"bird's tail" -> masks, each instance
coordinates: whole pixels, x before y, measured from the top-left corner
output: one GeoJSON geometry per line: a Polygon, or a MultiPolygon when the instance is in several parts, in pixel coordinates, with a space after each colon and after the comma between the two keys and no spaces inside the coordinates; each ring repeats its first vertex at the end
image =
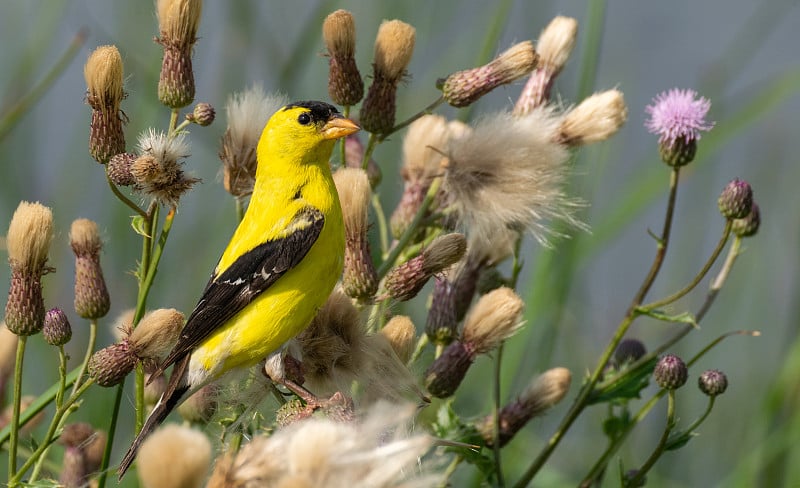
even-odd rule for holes
{"type": "Polygon", "coordinates": [[[134,440],[119,466],[118,471],[118,477],[121,479],[134,460],[141,444],[149,434],[159,426],[173,409],[179,404],[184,394],[189,390],[189,386],[186,381],[186,375],[190,358],[190,354],[186,356],[176,363],[165,392],[160,399],[147,419],[141,430],[134,440]]]}

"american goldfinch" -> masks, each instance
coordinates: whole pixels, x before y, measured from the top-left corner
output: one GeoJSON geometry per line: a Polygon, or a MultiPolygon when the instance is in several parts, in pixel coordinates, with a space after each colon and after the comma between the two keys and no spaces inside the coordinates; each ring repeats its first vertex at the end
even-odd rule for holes
{"type": "Polygon", "coordinates": [[[326,300],[343,271],[344,229],[341,208],[329,165],[330,156],[336,140],[360,130],[355,123],[343,117],[334,106],[322,102],[303,101],[290,104],[277,111],[266,124],[258,144],[256,179],[247,211],[222,255],[197,305],[189,317],[177,343],[158,369],[159,373],[171,365],[175,365],[167,388],[120,464],[119,477],[123,475],[133,460],[141,442],[185,397],[232,368],[250,366],[267,357],[280,360],[283,346],[306,327],[326,300]]]}

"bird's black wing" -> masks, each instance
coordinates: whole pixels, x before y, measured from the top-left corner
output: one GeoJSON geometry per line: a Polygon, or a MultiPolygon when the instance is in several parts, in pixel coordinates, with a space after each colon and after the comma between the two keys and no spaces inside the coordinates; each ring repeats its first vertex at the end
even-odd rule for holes
{"type": "Polygon", "coordinates": [[[162,371],[189,353],[213,332],[244,308],[287,272],[301,262],[318,238],[324,225],[324,216],[316,209],[308,207],[297,214],[289,226],[291,230],[285,237],[264,242],[241,256],[218,276],[212,276],[193,312],[191,313],[176,345],[158,369],[162,371]]]}

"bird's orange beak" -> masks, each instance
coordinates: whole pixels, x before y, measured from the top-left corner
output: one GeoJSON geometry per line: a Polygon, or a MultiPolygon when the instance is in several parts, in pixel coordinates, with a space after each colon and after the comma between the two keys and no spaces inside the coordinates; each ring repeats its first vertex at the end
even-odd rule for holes
{"type": "Polygon", "coordinates": [[[340,116],[330,119],[322,128],[321,133],[324,139],[332,140],[342,138],[354,133],[362,129],[355,123],[349,119],[340,116]]]}

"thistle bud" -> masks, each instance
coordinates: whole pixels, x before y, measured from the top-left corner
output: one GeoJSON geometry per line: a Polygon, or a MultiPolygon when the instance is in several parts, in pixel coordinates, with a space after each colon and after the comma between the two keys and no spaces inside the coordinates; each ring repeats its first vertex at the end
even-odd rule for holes
{"type": "Polygon", "coordinates": [[[569,146],[578,146],[606,140],[617,132],[625,122],[627,118],[627,109],[622,92],[615,90],[608,90],[590,96],[582,101],[578,106],[567,112],[558,129],[555,142],[569,146]]]}
{"type": "Polygon", "coordinates": [[[192,112],[186,115],[186,120],[201,126],[209,126],[215,119],[215,110],[211,104],[203,102],[196,104],[192,112]]]}
{"type": "Polygon", "coordinates": [[[439,398],[446,398],[453,395],[465,376],[474,359],[475,355],[468,345],[458,341],[454,341],[447,346],[442,353],[429,367],[425,373],[425,385],[428,392],[433,396],[439,398]]]}
{"type": "Polygon", "coordinates": [[[554,80],[566,63],[575,45],[578,26],[576,19],[560,16],[556,16],[540,34],[536,48],[540,56],[539,62],[527,82],[514,108],[514,115],[523,115],[528,113],[533,109],[546,103],[550,97],[550,93],[554,80]]]}
{"type": "Polygon", "coordinates": [[[123,342],[111,345],[96,352],[92,356],[88,364],[88,371],[89,375],[99,386],[106,387],[110,387],[119,384],[135,367],[137,360],[136,355],[132,352],[128,341],[123,342]]]}
{"type": "Polygon", "coordinates": [[[365,299],[372,297],[377,289],[378,283],[377,274],[371,256],[367,234],[367,226],[368,207],[371,194],[370,184],[366,172],[360,169],[350,168],[340,168],[333,177],[338,191],[343,213],[345,229],[345,244],[344,272],[342,280],[345,293],[354,298],[365,299]]]}
{"type": "Polygon", "coordinates": [[[725,392],[728,386],[727,376],[722,372],[718,370],[708,370],[703,372],[698,379],[698,385],[700,390],[707,396],[714,397],[725,392]]]}
{"type": "Polygon", "coordinates": [[[193,46],[197,39],[196,35],[199,23],[202,6],[201,0],[157,0],[157,15],[159,24],[160,36],[155,41],[162,46],[164,51],[158,87],[158,96],[160,101],[168,107],[175,109],[189,105],[194,100],[195,92],[195,84],[191,58],[193,46]]]}
{"type": "Polygon", "coordinates": [[[616,367],[620,367],[626,364],[635,362],[646,354],[646,348],[642,342],[636,339],[630,338],[621,341],[618,345],[614,352],[613,361],[616,367]]]}
{"type": "Polygon", "coordinates": [[[741,219],[747,217],[751,210],[753,202],[753,195],[751,187],[748,182],[736,178],[726,185],[719,197],[718,202],[719,210],[723,217],[729,220],[736,219],[741,219]]]}
{"type": "Polygon", "coordinates": [[[395,102],[397,85],[405,73],[408,64],[412,56],[415,42],[415,28],[399,20],[383,21],[379,28],[375,43],[375,51],[373,67],[373,82],[362,105],[360,113],[360,121],[363,128],[369,132],[379,134],[388,133],[394,125],[396,106],[395,102]]]}
{"type": "MultiPolygon", "coordinates": [[[[502,408],[499,412],[499,447],[506,445],[527,422],[533,418],[544,414],[553,406],[560,402],[569,390],[571,382],[571,372],[565,368],[553,368],[536,377],[528,386],[519,398],[502,408]]],[[[490,447],[494,445],[494,415],[489,415],[476,425],[486,443],[490,447]]]]}
{"type": "Polygon", "coordinates": [[[116,186],[130,186],[135,185],[136,181],[131,171],[132,164],[137,159],[136,155],[129,153],[119,153],[110,158],[106,167],[107,176],[116,186]]]}
{"type": "Polygon", "coordinates": [[[537,64],[539,57],[531,41],[524,41],[513,46],[502,53],[488,64],[477,68],[457,72],[437,81],[438,87],[442,90],[444,99],[453,107],[467,107],[498,86],[510,83],[530,73],[537,64]]]}
{"type": "Polygon", "coordinates": [[[379,332],[389,341],[392,348],[398,357],[404,364],[408,362],[413,351],[416,329],[413,323],[409,317],[397,315],[391,318],[379,332]]]}
{"type": "Polygon", "coordinates": [[[688,369],[684,362],[676,355],[668,354],[661,357],[656,364],[653,374],[657,384],[662,388],[669,390],[673,390],[682,387],[688,378],[688,369]]]}
{"type": "Polygon", "coordinates": [[[75,256],[75,290],[74,306],[77,314],[83,318],[92,319],[97,319],[106,315],[110,307],[110,299],[100,264],[99,256],[102,246],[96,222],[86,219],[73,220],[70,232],[70,244],[75,256]]]}
{"type": "Polygon", "coordinates": [[[521,298],[509,288],[502,287],[482,296],[471,310],[466,318],[461,340],[470,345],[475,354],[485,353],[494,349],[502,342],[514,334],[522,325],[521,316],[524,304],[521,298]]]}
{"type": "Polygon", "coordinates": [[[447,277],[435,277],[431,306],[427,318],[425,332],[432,343],[439,345],[446,345],[451,343],[456,336],[458,321],[456,317],[455,302],[455,291],[452,283],[447,277]]]}
{"type": "Polygon", "coordinates": [[[440,272],[461,259],[466,251],[466,239],[463,234],[454,233],[441,236],[437,238],[417,256],[390,271],[386,278],[385,286],[390,295],[395,299],[401,301],[406,301],[417,295],[422,288],[433,275],[440,272]]]}
{"type": "MultiPolygon", "coordinates": [[[[362,168],[362,163],[364,155],[364,147],[358,135],[354,134],[345,137],[345,165],[349,168],[362,168]]],[[[370,158],[367,167],[367,173],[370,184],[373,189],[377,187],[382,178],[382,174],[380,168],[374,159],[370,158]]]]}
{"type": "Polygon", "coordinates": [[[64,456],[61,474],[59,480],[62,485],[68,488],[78,488],[86,485],[90,476],[100,468],[107,437],[104,432],[94,430],[92,426],[86,423],[74,423],[65,426],[59,439],[59,443],[65,446],[64,456]]]}
{"type": "Polygon", "coordinates": [[[184,323],[185,318],[182,313],[174,309],[157,309],[146,314],[129,336],[130,349],[133,355],[141,360],[149,359],[158,361],[171,351],[177,341],[184,323]]]}
{"type": "Polygon", "coordinates": [[[760,210],[758,205],[753,201],[749,214],[745,218],[734,219],[732,223],[732,231],[736,236],[743,237],[749,237],[755,235],[758,231],[760,224],[760,210]]]}
{"type": "Polygon", "coordinates": [[[168,134],[151,129],[139,136],[138,144],[140,155],[131,165],[131,173],[136,183],[136,190],[150,197],[161,204],[171,207],[176,207],[182,195],[191,189],[200,180],[186,174],[183,170],[183,159],[189,156],[189,145],[184,134],[169,136],[168,134]]]}
{"type": "Polygon", "coordinates": [[[71,326],[65,313],[59,308],[53,308],[45,314],[43,333],[44,338],[47,343],[56,346],[60,346],[69,342],[72,336],[71,326]]]}
{"type": "Polygon", "coordinates": [[[364,84],[356,64],[354,56],[356,43],[355,30],[355,25],[352,14],[345,10],[340,9],[328,15],[323,24],[323,38],[327,48],[329,59],[329,70],[328,92],[331,99],[338,105],[347,106],[353,105],[359,102],[363,96],[364,90],[364,84]]]}
{"type": "Polygon", "coordinates": [[[47,256],[53,235],[53,217],[50,209],[38,203],[21,202],[13,216],[7,233],[6,242],[11,272],[11,280],[5,312],[5,320],[7,328],[16,335],[28,336],[38,333],[43,328],[45,312],[42,294],[41,279],[46,270],[47,256]]]}
{"type": "Polygon", "coordinates": [[[114,46],[99,46],[89,57],[84,67],[84,74],[87,85],[87,95],[86,100],[92,109],[92,114],[90,127],[89,148],[90,156],[103,165],[113,156],[125,151],[125,140],[122,128],[123,121],[120,108],[121,101],[124,97],[123,84],[124,75],[122,60],[118,49],[114,46]]]}
{"type": "Polygon", "coordinates": [[[136,458],[138,466],[137,474],[143,486],[147,488],[195,488],[203,485],[211,459],[211,445],[207,437],[202,432],[175,424],[165,424],[157,430],[143,442],[136,458]]]}
{"type": "Polygon", "coordinates": [[[203,387],[185,400],[178,408],[178,412],[184,420],[193,423],[205,424],[209,421],[217,410],[218,405],[219,387],[213,383],[203,387]]]}

